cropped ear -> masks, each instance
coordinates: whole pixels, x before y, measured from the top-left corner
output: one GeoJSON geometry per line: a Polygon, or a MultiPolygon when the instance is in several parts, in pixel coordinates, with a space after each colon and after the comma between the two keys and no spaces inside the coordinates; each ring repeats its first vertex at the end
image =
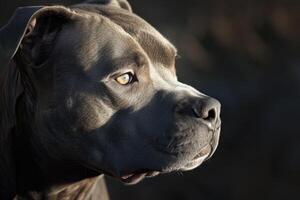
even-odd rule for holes
{"type": "Polygon", "coordinates": [[[87,0],[86,3],[97,4],[110,5],[119,7],[126,10],[130,12],[132,12],[132,9],[128,1],[126,0],[87,0]]]}
{"type": "Polygon", "coordinates": [[[69,9],[65,7],[61,6],[38,6],[36,7],[22,7],[17,9],[14,14],[6,25],[0,29],[0,63],[7,64],[14,57],[16,53],[20,48],[23,49],[39,62],[41,61],[40,55],[38,55],[41,51],[43,42],[49,43],[51,39],[60,28],[61,24],[65,23],[67,21],[77,15],[69,9]]]}

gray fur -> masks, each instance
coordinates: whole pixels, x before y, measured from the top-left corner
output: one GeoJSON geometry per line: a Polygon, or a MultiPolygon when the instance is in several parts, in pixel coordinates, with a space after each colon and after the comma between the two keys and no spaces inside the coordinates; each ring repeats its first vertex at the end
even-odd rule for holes
{"type": "Polygon", "coordinates": [[[194,88],[178,81],[176,75],[175,64],[176,48],[149,24],[132,12],[127,1],[92,1],[68,7],[58,6],[20,8],[9,23],[0,32],[1,59],[5,66],[0,86],[0,131],[0,199],[59,199],[63,198],[86,199],[107,199],[102,174],[114,177],[126,183],[134,184],[146,177],[151,177],[160,173],[190,170],[198,166],[212,155],[217,147],[220,130],[220,102],[201,93],[194,88]],[[134,74],[132,83],[123,86],[116,82],[116,77],[129,72],[134,74]],[[131,174],[140,177],[135,179],[131,174]]]}

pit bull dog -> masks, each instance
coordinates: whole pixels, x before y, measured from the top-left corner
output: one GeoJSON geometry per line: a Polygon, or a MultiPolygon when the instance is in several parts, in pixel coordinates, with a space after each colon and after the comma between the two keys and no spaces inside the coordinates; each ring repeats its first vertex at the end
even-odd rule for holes
{"type": "Polygon", "coordinates": [[[100,0],[86,2],[68,7],[62,6],[43,6],[18,8],[8,23],[0,31],[0,60],[2,64],[0,94],[0,199],[108,199],[102,175],[114,177],[127,184],[135,184],[147,177],[152,177],[162,173],[191,170],[197,167],[204,161],[211,157],[217,147],[220,130],[220,102],[201,93],[192,87],[177,81],[175,68],[176,48],[149,24],[133,13],[127,0],[100,0]]]}

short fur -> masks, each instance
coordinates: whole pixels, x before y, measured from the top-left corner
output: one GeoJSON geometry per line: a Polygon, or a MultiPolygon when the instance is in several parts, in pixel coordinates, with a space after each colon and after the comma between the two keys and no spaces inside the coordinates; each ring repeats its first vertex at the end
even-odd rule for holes
{"type": "Polygon", "coordinates": [[[175,64],[176,48],[145,21],[133,14],[130,4],[124,0],[102,1],[91,1],[69,7],[59,6],[47,6],[19,8],[8,24],[0,30],[0,61],[3,67],[0,85],[0,199],[108,199],[103,174],[114,177],[126,183],[136,183],[146,177],[178,170],[189,170],[198,166],[212,155],[217,147],[220,129],[220,105],[218,101],[203,94],[192,87],[179,82],[176,77],[175,64]],[[116,83],[116,77],[133,72],[134,76],[131,83],[125,86],[116,83]]]}

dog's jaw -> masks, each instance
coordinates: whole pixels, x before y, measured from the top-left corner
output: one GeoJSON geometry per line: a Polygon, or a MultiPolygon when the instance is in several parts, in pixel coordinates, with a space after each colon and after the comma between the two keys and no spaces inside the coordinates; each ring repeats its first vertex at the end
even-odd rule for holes
{"type": "Polygon", "coordinates": [[[194,158],[180,169],[182,171],[187,171],[192,170],[199,166],[208,158],[209,158],[210,155],[212,151],[212,146],[210,145],[206,145],[194,158]]]}

